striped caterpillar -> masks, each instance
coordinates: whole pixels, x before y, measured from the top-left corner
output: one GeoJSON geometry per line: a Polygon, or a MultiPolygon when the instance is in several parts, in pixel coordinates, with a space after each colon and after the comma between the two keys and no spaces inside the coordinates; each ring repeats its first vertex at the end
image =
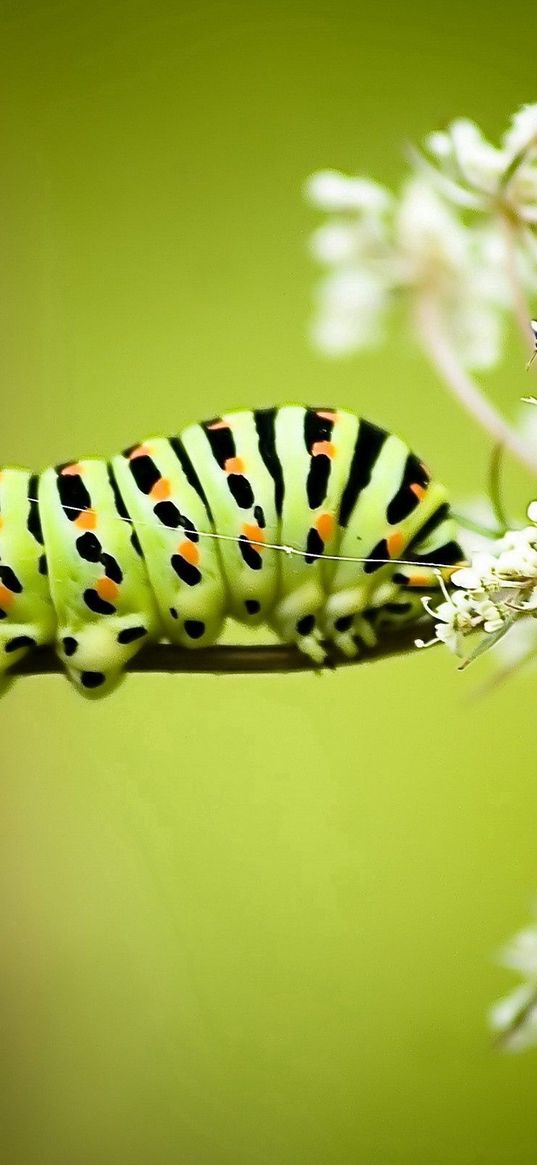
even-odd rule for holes
{"type": "Polygon", "coordinates": [[[293,643],[317,664],[324,663],[326,641],[345,656],[356,656],[361,644],[372,645],[383,625],[417,620],[423,613],[420,594],[439,588],[439,570],[463,559],[443,486],[431,480],[428,471],[401,439],[344,410],[294,406],[231,413],[187,428],[179,437],[155,438],[129,448],[109,461],[95,459],[72,462],[35,474],[9,467],[0,472],[0,677],[29,650],[53,643],[70,677],[83,693],[106,692],[117,682],[130,658],[146,643],[163,638],[185,647],[200,648],[218,641],[227,615],[251,626],[268,624],[284,642],[293,643]]]}

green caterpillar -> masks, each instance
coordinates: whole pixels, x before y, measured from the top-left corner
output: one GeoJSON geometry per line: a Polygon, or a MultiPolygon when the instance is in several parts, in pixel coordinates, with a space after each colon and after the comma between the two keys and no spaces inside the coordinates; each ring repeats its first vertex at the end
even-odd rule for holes
{"type": "Polygon", "coordinates": [[[146,642],[162,639],[197,649],[217,641],[228,615],[251,626],[267,623],[283,641],[293,643],[319,665],[325,660],[324,641],[349,657],[357,654],[361,642],[372,645],[382,625],[415,620],[422,614],[421,593],[439,587],[437,566],[448,567],[463,559],[445,492],[401,439],[344,410],[296,406],[235,412],[189,427],[178,437],[152,439],[128,449],[109,461],[93,459],[47,468],[40,476],[9,467],[0,472],[0,676],[32,648],[54,643],[69,675],[83,693],[107,692],[120,677],[128,661],[146,642]]]}

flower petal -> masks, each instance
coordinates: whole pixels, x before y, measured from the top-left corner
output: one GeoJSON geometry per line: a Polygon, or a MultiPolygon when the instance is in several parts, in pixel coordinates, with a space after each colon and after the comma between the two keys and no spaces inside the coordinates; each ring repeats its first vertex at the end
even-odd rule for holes
{"type": "Polygon", "coordinates": [[[512,118],[510,127],[503,139],[504,146],[513,157],[521,151],[527,149],[528,145],[534,141],[537,145],[537,103],[529,103],[522,106],[512,118]]]}
{"type": "Polygon", "coordinates": [[[391,206],[392,196],[386,188],[370,179],[358,177],[350,177],[338,171],[328,169],[314,173],[309,177],[305,185],[305,196],[319,208],[328,212],[359,211],[377,214],[385,213],[391,206]]]}

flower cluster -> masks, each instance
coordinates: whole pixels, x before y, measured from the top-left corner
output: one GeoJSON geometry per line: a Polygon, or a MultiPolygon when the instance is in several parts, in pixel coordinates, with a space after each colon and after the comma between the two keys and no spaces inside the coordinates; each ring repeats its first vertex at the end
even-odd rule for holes
{"type": "Polygon", "coordinates": [[[537,925],[519,932],[500,954],[500,964],[521,974],[525,981],[507,996],[499,1000],[491,1009],[489,1015],[490,1024],[504,1050],[518,1052],[537,1045],[537,925]]]}
{"type": "Polygon", "coordinates": [[[427,138],[422,151],[411,151],[412,171],[397,197],[376,182],[328,170],[312,175],[306,186],[307,199],[330,217],[311,236],[311,252],[326,271],[317,288],[313,333],[316,344],[326,354],[338,357],[378,343],[385,335],[391,305],[402,298],[407,299],[414,320],[423,297],[432,299],[440,310],[448,337],[465,368],[483,369],[495,366],[501,353],[505,317],[513,305],[513,276],[524,292],[537,291],[537,239],[531,229],[537,222],[537,103],[518,111],[499,149],[487,142],[475,124],[463,118],[427,138]],[[468,211],[481,212],[481,220],[476,215],[468,222],[468,211]]]}
{"type": "Polygon", "coordinates": [[[529,104],[522,107],[514,116],[498,147],[487,141],[478,126],[469,119],[461,118],[453,121],[446,130],[430,134],[425,141],[425,157],[431,159],[432,177],[447,198],[462,207],[487,213],[498,210],[507,215],[512,222],[537,224],[537,104],[529,104]]]}
{"type": "Polygon", "coordinates": [[[516,621],[527,616],[537,617],[537,502],[532,502],[528,508],[528,517],[532,524],[524,529],[507,532],[494,546],[495,553],[486,551],[475,553],[469,565],[458,569],[451,575],[451,581],[457,589],[450,594],[444,586],[445,601],[433,610],[427,597],[423,600],[426,610],[436,619],[435,638],[430,643],[443,642],[460,657],[472,658],[505,634],[516,621]],[[489,643],[482,641],[472,655],[467,656],[465,639],[479,631],[494,637],[489,643]]]}
{"type": "MultiPolygon", "coordinates": [[[[528,368],[537,366],[537,321],[532,319],[527,295],[537,294],[537,103],[520,108],[497,146],[488,141],[475,123],[461,117],[408,152],[411,169],[397,196],[370,179],[327,170],[312,175],[305,188],[309,201],[327,217],[311,237],[311,252],[323,271],[317,288],[313,335],[317,347],[329,356],[346,355],[379,343],[387,334],[391,306],[403,302],[409,311],[410,329],[445,385],[492,440],[496,449],[508,452],[533,473],[537,473],[537,409],[525,409],[523,430],[510,424],[487,398],[469,370],[494,368],[501,356],[507,317],[514,316],[528,353],[528,368]]],[[[469,564],[452,572],[449,590],[438,572],[444,599],[436,606],[427,598],[423,605],[436,622],[432,644],[443,642],[467,663],[498,643],[505,675],[521,664],[537,660],[537,501],[528,506],[529,525],[498,537],[492,528],[508,525],[491,475],[492,510],[474,514],[467,529],[479,530],[485,520],[493,533],[483,531],[465,550],[469,564]]],[[[526,981],[491,1010],[490,1022],[504,1048],[515,1051],[537,1044],[537,925],[520,933],[503,953],[504,964],[522,973],[526,981]]],[[[529,393],[521,399],[537,406],[537,398],[529,393]]]]}

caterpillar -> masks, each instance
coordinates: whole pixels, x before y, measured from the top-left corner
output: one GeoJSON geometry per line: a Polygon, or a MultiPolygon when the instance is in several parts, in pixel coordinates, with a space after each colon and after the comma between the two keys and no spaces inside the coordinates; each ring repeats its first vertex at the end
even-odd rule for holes
{"type": "Polygon", "coordinates": [[[423,613],[420,596],[439,587],[439,568],[448,568],[463,559],[445,490],[400,438],[349,412],[331,407],[290,406],[232,412],[189,427],[179,436],[149,439],[108,460],[92,459],[68,462],[37,473],[11,467],[0,472],[0,678],[29,651],[51,643],[81,693],[107,693],[119,680],[129,659],[147,643],[164,638],[183,647],[200,648],[218,641],[228,615],[252,627],[265,624],[321,666],[327,642],[346,656],[356,656],[362,645],[373,645],[384,625],[417,620],[423,613]]]}

